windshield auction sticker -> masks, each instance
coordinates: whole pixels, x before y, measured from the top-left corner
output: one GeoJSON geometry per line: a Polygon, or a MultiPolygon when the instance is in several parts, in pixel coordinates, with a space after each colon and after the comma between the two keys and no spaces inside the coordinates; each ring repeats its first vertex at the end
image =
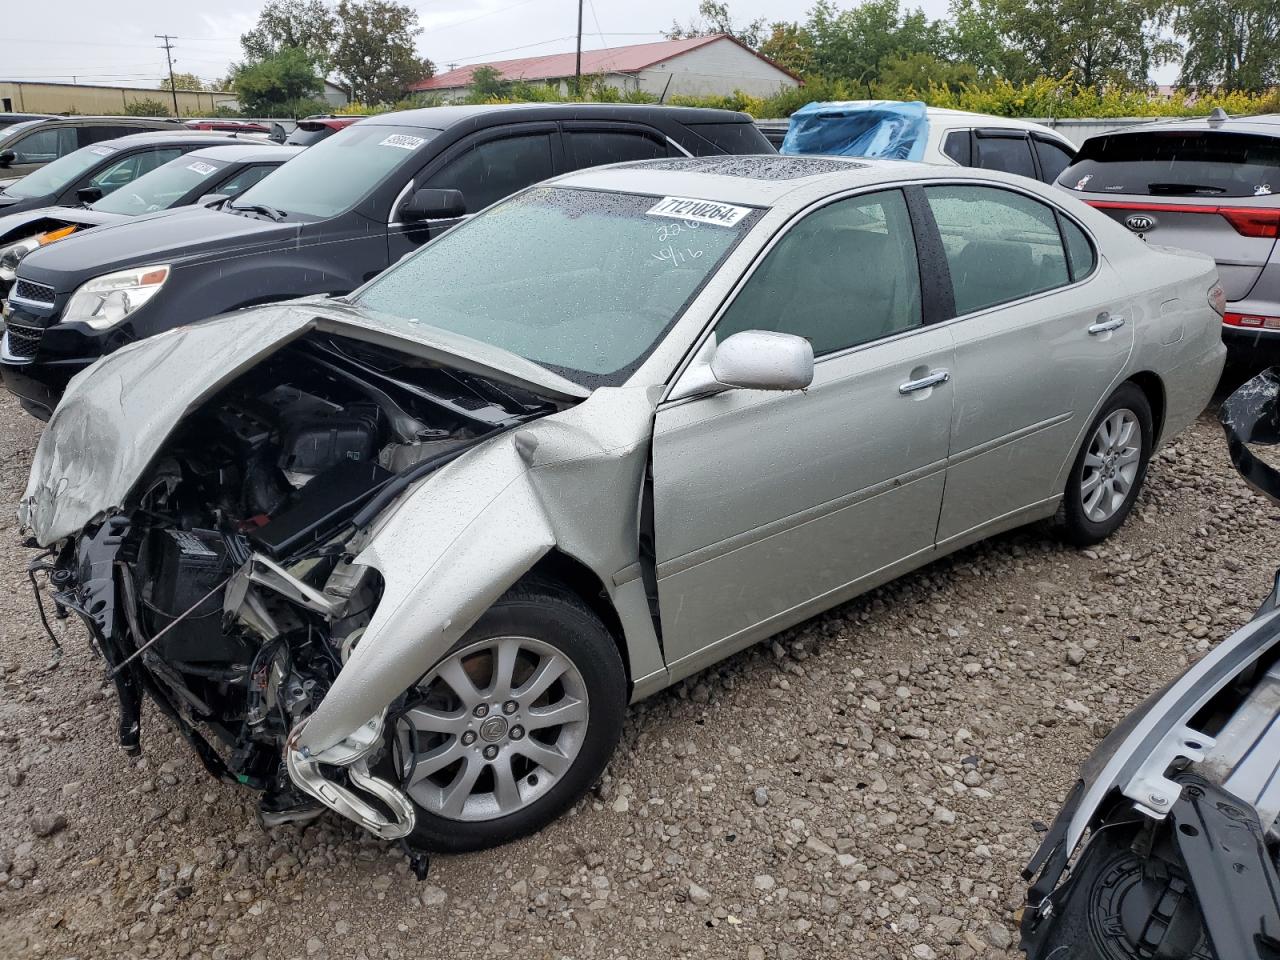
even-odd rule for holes
{"type": "Polygon", "coordinates": [[[195,161],[187,165],[188,169],[202,176],[207,176],[218,169],[216,166],[199,161],[195,161]]]}
{"type": "Polygon", "coordinates": [[[379,142],[379,145],[394,147],[407,150],[415,150],[425,142],[425,138],[408,135],[398,134],[389,136],[379,142]]]}
{"type": "Polygon", "coordinates": [[[665,197],[647,211],[647,215],[665,217],[727,227],[732,227],[752,210],[748,207],[744,207],[703,200],[679,197],[665,197]]]}
{"type": "Polygon", "coordinates": [[[102,145],[91,147],[90,152],[96,155],[103,156],[108,156],[116,152],[115,148],[102,145]]]}

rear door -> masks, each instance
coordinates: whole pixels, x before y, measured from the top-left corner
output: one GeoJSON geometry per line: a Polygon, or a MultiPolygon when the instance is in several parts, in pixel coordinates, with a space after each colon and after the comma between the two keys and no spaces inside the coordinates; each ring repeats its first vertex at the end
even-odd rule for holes
{"type": "Polygon", "coordinates": [[[1280,137],[1213,129],[1164,131],[1156,129],[1119,133],[1090,138],[1081,149],[1077,162],[1063,172],[1057,183],[1104,212],[1142,238],[1158,244],[1203,252],[1215,257],[1228,301],[1246,298],[1273,252],[1280,226],[1280,137]]]}

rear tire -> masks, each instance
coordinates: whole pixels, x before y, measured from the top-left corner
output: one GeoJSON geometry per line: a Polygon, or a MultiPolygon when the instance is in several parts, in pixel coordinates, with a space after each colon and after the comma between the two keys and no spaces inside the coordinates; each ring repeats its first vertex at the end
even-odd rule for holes
{"type": "Polygon", "coordinates": [[[1068,478],[1058,518],[1063,538],[1076,546],[1088,546],[1106,539],[1122,525],[1129,514],[1145,479],[1153,441],[1153,421],[1150,405],[1143,391],[1133,382],[1125,382],[1118,387],[1104,404],[1085,433],[1085,438],[1068,478]]]}
{"type": "Polygon", "coordinates": [[[437,852],[458,853],[490,848],[536,832],[571,807],[600,777],[620,737],[627,700],[626,676],[615,640],[601,621],[576,595],[553,584],[538,583],[516,586],[495,603],[413,690],[421,709],[403,712],[392,735],[393,778],[414,780],[406,788],[416,812],[415,829],[407,839],[411,845],[437,852]],[[439,763],[446,754],[460,758],[424,777],[420,772],[439,763]],[[546,675],[561,670],[541,694],[531,696],[546,675]],[[452,790],[471,778],[461,805],[452,790]],[[469,679],[477,688],[458,697],[454,685],[465,687],[469,679]],[[552,713],[566,722],[547,724],[552,713]]]}

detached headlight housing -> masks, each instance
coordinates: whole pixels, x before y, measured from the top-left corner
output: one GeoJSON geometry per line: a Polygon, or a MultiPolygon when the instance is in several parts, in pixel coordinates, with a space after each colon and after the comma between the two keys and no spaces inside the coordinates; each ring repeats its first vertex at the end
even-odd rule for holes
{"type": "Polygon", "coordinates": [[[89,281],[76,290],[69,301],[62,317],[63,322],[78,321],[98,330],[107,329],[117,324],[151,300],[161,289],[169,277],[170,269],[169,265],[153,265],[106,274],[89,281]]]}
{"type": "Polygon", "coordinates": [[[41,245],[38,237],[30,237],[0,249],[0,279],[12,283],[16,278],[16,272],[19,262],[27,255],[41,245]]]}

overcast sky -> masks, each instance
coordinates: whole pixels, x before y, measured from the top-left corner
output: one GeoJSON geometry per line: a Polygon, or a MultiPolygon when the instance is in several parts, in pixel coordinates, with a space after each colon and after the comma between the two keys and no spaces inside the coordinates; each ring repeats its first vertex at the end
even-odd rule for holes
{"type": "MultiPolygon", "coordinates": [[[[0,65],[0,80],[40,80],[139,86],[153,85],[166,73],[165,56],[153,34],[169,33],[174,39],[175,69],[209,80],[225,76],[229,63],[240,57],[239,36],[255,23],[261,0],[224,0],[208,4],[153,0],[51,0],[6,0],[3,33],[7,41],[0,65]]],[[[573,50],[576,27],[577,0],[409,0],[424,27],[418,49],[442,71],[449,65],[528,56],[573,50]]],[[[696,12],[697,0],[585,0],[583,47],[589,49],[658,40],[674,17],[687,22],[696,12]]],[[[739,23],[762,15],[771,21],[801,19],[813,0],[730,0],[730,8],[739,23]]],[[[947,0],[904,0],[904,6],[922,6],[930,18],[945,15],[947,0]]]]}

